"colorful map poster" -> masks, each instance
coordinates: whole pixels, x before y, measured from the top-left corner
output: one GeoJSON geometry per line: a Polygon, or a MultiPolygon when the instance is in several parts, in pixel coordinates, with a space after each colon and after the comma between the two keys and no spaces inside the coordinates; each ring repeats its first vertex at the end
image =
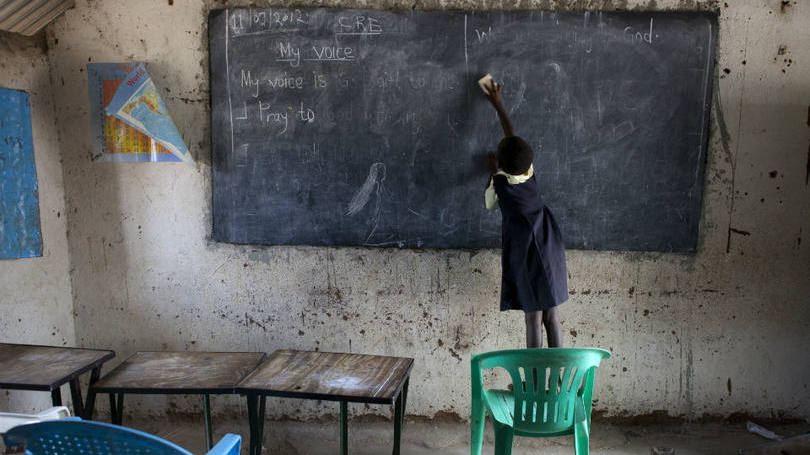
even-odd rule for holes
{"type": "Polygon", "coordinates": [[[191,162],[191,157],[185,143],[171,118],[164,102],[143,64],[139,64],[124,79],[118,88],[112,100],[107,104],[106,113],[114,116],[154,139],[161,145],[167,149],[176,157],[185,162],[191,162]]]}
{"type": "Polygon", "coordinates": [[[178,162],[182,160],[173,154],[156,140],[132,126],[117,118],[107,114],[106,107],[113,99],[116,92],[126,76],[140,64],[135,63],[92,63],[87,65],[88,75],[88,90],[90,102],[91,128],[93,136],[93,161],[157,162],[178,162]]]}
{"type": "Polygon", "coordinates": [[[0,259],[26,258],[42,256],[42,239],[40,224],[37,177],[34,156],[29,97],[27,93],[15,90],[0,88],[0,259]]]}

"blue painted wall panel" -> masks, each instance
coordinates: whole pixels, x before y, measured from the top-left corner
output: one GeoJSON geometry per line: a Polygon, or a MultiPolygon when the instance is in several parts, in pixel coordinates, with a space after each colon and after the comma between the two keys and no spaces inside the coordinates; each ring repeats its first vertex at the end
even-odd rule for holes
{"type": "Polygon", "coordinates": [[[42,239],[41,235],[38,196],[38,188],[33,146],[29,98],[27,93],[15,90],[0,88],[0,259],[24,258],[42,256],[42,239]]]}

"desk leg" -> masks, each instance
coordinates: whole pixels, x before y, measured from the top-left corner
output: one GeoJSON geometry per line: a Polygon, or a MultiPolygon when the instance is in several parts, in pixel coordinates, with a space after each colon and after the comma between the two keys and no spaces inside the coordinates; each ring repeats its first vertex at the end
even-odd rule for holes
{"type": "Polygon", "coordinates": [[[100,374],[100,366],[93,369],[91,372],[90,380],[88,388],[88,392],[83,408],[84,413],[81,417],[86,420],[92,420],[94,411],[96,393],[92,387],[99,378],[100,374]]]}
{"type": "Polygon", "coordinates": [[[74,415],[80,417],[84,415],[83,405],[83,401],[80,386],[78,377],[69,381],[71,397],[73,404],[74,415]]]}
{"type": "Polygon", "coordinates": [[[122,393],[114,394],[116,393],[109,393],[110,406],[111,416],[111,420],[113,424],[118,425],[122,425],[123,415],[123,400],[124,394],[122,393]]]}
{"type": "Polygon", "coordinates": [[[117,399],[117,419],[118,425],[122,425],[123,424],[123,420],[124,398],[124,394],[123,392],[118,394],[117,399]]]}
{"type": "Polygon", "coordinates": [[[260,395],[246,394],[249,423],[249,455],[260,455],[262,450],[263,440],[264,416],[265,412],[266,396],[260,395]]]}
{"type": "Polygon", "coordinates": [[[53,406],[62,406],[62,401],[60,387],[58,387],[51,391],[52,403],[53,406]]]}
{"type": "Polygon", "coordinates": [[[110,419],[111,423],[115,423],[117,414],[117,409],[115,399],[115,394],[113,393],[109,393],[108,395],[109,399],[110,415],[110,419]]]}
{"type": "Polygon", "coordinates": [[[250,394],[246,394],[246,401],[248,414],[249,426],[249,448],[248,455],[254,455],[255,451],[254,447],[256,444],[256,433],[255,428],[257,424],[256,409],[255,411],[256,406],[254,401],[255,397],[250,394]]]}
{"type": "Polygon", "coordinates": [[[214,447],[213,446],[212,425],[210,405],[210,396],[207,394],[203,394],[203,408],[205,424],[205,434],[207,446],[209,450],[214,447]]]}
{"type": "Polygon", "coordinates": [[[257,414],[257,419],[258,423],[257,430],[257,442],[256,455],[260,455],[263,443],[263,434],[265,414],[266,400],[266,395],[260,395],[259,400],[259,404],[257,414]]]}
{"type": "Polygon", "coordinates": [[[348,421],[347,402],[342,400],[340,403],[340,455],[348,455],[348,426],[347,419],[348,421]]]}
{"type": "Polygon", "coordinates": [[[409,377],[405,382],[403,387],[402,394],[402,419],[401,426],[404,427],[404,420],[406,413],[406,409],[409,382],[409,377]]]}
{"type": "Polygon", "coordinates": [[[257,408],[259,399],[258,395],[250,394],[246,394],[249,423],[249,455],[257,455],[261,452],[262,442],[259,436],[259,427],[263,425],[263,421],[260,421],[261,417],[258,412],[257,408]]]}
{"type": "Polygon", "coordinates": [[[394,430],[393,455],[400,455],[401,431],[404,411],[403,408],[403,395],[402,391],[396,398],[394,413],[394,430]]]}
{"type": "Polygon", "coordinates": [[[402,429],[404,425],[404,421],[407,399],[409,381],[409,377],[405,382],[402,390],[395,403],[394,420],[394,440],[393,455],[400,455],[401,437],[402,429]]]}

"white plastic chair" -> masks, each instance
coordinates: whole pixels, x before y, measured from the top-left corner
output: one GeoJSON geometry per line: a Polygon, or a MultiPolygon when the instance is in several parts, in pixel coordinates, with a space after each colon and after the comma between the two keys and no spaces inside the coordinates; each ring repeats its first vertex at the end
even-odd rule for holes
{"type": "Polygon", "coordinates": [[[58,406],[47,409],[37,414],[25,414],[0,412],[0,434],[4,434],[10,429],[16,426],[25,424],[41,422],[42,421],[59,419],[69,417],[70,413],[67,407],[63,406],[58,406]]]}

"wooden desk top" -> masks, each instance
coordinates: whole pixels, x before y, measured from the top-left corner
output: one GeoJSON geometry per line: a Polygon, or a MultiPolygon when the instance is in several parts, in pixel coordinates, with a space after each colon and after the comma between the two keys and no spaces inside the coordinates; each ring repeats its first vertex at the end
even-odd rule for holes
{"type": "Polygon", "coordinates": [[[254,352],[228,353],[202,352],[137,352],[108,374],[99,380],[92,388],[97,393],[112,392],[154,394],[210,394],[233,393],[236,385],[267,356],[263,353],[254,352]]]}
{"type": "Polygon", "coordinates": [[[0,389],[17,389],[51,391],[66,383],[89,370],[102,364],[115,356],[114,351],[89,349],[0,343],[0,389]]]}
{"type": "Polygon", "coordinates": [[[237,386],[238,391],[247,393],[254,392],[277,396],[326,400],[386,404],[393,404],[409,376],[414,362],[412,358],[289,350],[278,350],[237,386]]]}

